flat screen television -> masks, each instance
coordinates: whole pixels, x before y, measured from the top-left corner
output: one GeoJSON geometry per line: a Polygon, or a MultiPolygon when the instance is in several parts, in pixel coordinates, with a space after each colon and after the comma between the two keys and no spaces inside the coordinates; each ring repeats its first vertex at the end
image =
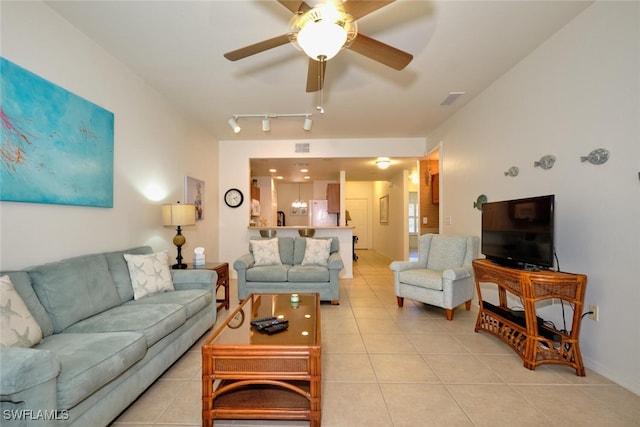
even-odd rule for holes
{"type": "Polygon", "coordinates": [[[489,259],[499,264],[517,268],[530,269],[554,267],[554,195],[542,196],[486,203],[482,204],[482,215],[481,252],[489,259]]]}

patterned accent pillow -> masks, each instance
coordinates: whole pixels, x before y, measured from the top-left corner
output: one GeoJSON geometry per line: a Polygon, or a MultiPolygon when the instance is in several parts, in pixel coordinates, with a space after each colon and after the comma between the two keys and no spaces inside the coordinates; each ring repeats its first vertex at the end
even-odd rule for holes
{"type": "Polygon", "coordinates": [[[0,346],[19,347],[29,348],[39,343],[42,339],[42,332],[41,328],[28,309],[20,295],[17,292],[9,276],[5,275],[0,278],[0,346]]]}
{"type": "Polygon", "coordinates": [[[331,239],[317,239],[307,238],[304,257],[300,265],[314,265],[327,266],[330,253],[331,239]]]}
{"type": "Polygon", "coordinates": [[[136,300],[148,295],[174,290],[172,279],[169,267],[169,260],[167,251],[158,252],[158,253],[143,255],[125,254],[123,255],[127,263],[134,293],[134,299],[136,300]]]}
{"type": "Polygon", "coordinates": [[[282,265],[279,252],[278,237],[266,240],[250,240],[251,248],[254,258],[254,265],[259,266],[282,265]]]}

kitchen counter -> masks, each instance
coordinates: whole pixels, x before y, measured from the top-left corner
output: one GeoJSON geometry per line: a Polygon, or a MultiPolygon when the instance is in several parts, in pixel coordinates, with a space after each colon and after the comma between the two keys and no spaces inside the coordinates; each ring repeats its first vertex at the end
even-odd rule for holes
{"type": "Polygon", "coordinates": [[[294,237],[299,235],[297,230],[302,230],[311,229],[315,230],[314,237],[338,237],[340,245],[340,254],[343,261],[344,267],[340,274],[339,278],[353,278],[353,231],[354,227],[350,226],[324,226],[320,227],[302,226],[284,226],[256,227],[248,227],[249,232],[249,238],[259,236],[260,230],[275,230],[277,234],[273,237],[294,237]],[[250,230],[256,230],[253,232],[250,230]]]}

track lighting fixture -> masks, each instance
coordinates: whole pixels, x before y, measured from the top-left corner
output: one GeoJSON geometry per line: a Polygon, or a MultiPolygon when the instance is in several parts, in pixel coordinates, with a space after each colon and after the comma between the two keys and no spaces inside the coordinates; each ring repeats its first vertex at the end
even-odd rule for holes
{"type": "Polygon", "coordinates": [[[285,114],[275,114],[272,113],[268,114],[257,114],[233,115],[228,121],[229,125],[237,135],[241,130],[241,128],[238,124],[239,119],[253,118],[262,119],[262,130],[268,133],[271,129],[270,125],[271,119],[284,118],[298,118],[296,117],[304,118],[303,131],[310,131],[313,123],[312,118],[312,114],[307,113],[285,114]]]}
{"type": "Polygon", "coordinates": [[[303,128],[305,131],[310,131],[313,123],[311,118],[309,117],[311,116],[306,116],[304,123],[303,128]]]}
{"type": "Polygon", "coordinates": [[[237,122],[237,117],[235,116],[231,118],[230,118],[228,122],[230,126],[236,134],[240,132],[241,130],[241,129],[237,122]]]}

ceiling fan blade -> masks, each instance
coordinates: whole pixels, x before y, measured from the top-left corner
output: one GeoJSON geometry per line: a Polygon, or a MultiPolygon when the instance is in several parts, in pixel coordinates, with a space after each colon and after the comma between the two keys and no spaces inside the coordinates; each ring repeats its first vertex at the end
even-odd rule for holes
{"type": "Polygon", "coordinates": [[[297,0],[277,0],[278,2],[293,13],[296,14],[300,11],[305,12],[312,8],[303,1],[297,0]]]}
{"type": "Polygon", "coordinates": [[[321,90],[323,86],[326,69],[327,61],[316,61],[312,59],[309,59],[308,66],[307,81],[306,92],[315,92],[321,90]]]}
{"type": "Polygon", "coordinates": [[[279,36],[253,44],[224,54],[224,57],[232,61],[236,61],[261,52],[286,44],[290,42],[288,34],[284,34],[279,36]]]}
{"type": "Polygon", "coordinates": [[[375,0],[371,1],[365,0],[348,0],[343,3],[342,6],[346,12],[353,16],[356,20],[361,18],[377,10],[394,2],[396,0],[375,0]]]}
{"type": "Polygon", "coordinates": [[[359,33],[348,48],[367,57],[397,70],[402,70],[410,63],[413,58],[413,55],[369,37],[359,33]]]}

